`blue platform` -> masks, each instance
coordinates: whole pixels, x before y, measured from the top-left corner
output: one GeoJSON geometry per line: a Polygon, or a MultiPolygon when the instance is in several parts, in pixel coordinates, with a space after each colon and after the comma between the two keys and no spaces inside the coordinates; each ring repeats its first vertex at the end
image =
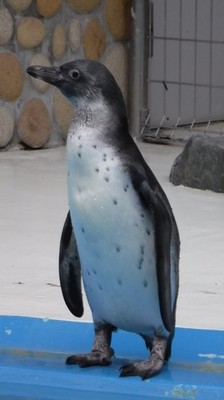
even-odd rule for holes
{"type": "Polygon", "coordinates": [[[113,335],[112,347],[114,348],[116,357],[110,367],[94,367],[82,369],[77,366],[65,366],[65,360],[67,356],[77,352],[85,352],[91,349],[93,337],[93,328],[91,323],[81,323],[20,317],[0,316],[0,400],[23,399],[29,400],[38,399],[55,400],[53,399],[70,400],[78,399],[83,400],[109,400],[172,399],[207,400],[224,399],[224,331],[217,331],[186,329],[176,329],[172,357],[169,364],[165,366],[161,374],[151,379],[144,381],[137,377],[125,378],[119,378],[119,366],[132,360],[148,358],[148,353],[142,339],[136,335],[124,332],[119,332],[113,335]]]}

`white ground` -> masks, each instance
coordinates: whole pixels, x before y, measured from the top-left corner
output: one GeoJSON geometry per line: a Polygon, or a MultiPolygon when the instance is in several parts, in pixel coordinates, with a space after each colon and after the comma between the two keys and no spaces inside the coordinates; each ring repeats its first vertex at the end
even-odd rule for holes
{"type": "MultiPolygon", "coordinates": [[[[16,150],[0,153],[0,299],[0,315],[18,315],[62,319],[75,319],[65,306],[59,285],[58,272],[58,251],[61,231],[67,211],[66,166],[65,148],[61,147],[49,150],[33,151],[22,151],[16,150]]],[[[177,146],[150,145],[140,143],[139,147],[167,194],[175,213],[181,236],[180,289],[177,312],[177,326],[217,329],[224,329],[224,194],[173,186],[168,179],[171,166],[176,156],[181,152],[182,148],[177,146]]],[[[85,312],[83,320],[91,320],[89,308],[85,300],[85,312]]]]}

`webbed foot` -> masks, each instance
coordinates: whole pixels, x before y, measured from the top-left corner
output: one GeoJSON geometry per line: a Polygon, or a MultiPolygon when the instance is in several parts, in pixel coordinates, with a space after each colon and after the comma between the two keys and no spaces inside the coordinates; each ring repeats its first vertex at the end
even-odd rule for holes
{"type": "Polygon", "coordinates": [[[162,360],[158,360],[155,362],[149,359],[150,360],[133,363],[125,365],[120,368],[120,377],[137,376],[139,376],[144,380],[154,376],[160,373],[161,370],[163,365],[163,361],[162,360]]]}
{"type": "Polygon", "coordinates": [[[93,366],[107,366],[111,364],[111,359],[113,355],[114,357],[114,352],[112,348],[110,348],[111,336],[113,329],[110,325],[104,325],[95,330],[95,336],[92,351],[86,354],[79,354],[73,355],[67,358],[66,363],[68,365],[76,364],[83,368],[93,366]]]}
{"type": "Polygon", "coordinates": [[[76,364],[83,368],[86,367],[99,365],[97,366],[107,366],[111,364],[111,358],[114,353],[113,354],[112,348],[110,354],[102,352],[103,351],[98,350],[94,350],[89,353],[85,354],[79,354],[73,355],[67,358],[66,363],[68,365],[76,364]]]}
{"type": "Polygon", "coordinates": [[[149,360],[143,361],[138,362],[125,365],[120,368],[120,377],[136,376],[140,376],[144,380],[159,374],[163,366],[164,362],[167,340],[163,338],[155,337],[153,342],[151,354],[149,360]]]}

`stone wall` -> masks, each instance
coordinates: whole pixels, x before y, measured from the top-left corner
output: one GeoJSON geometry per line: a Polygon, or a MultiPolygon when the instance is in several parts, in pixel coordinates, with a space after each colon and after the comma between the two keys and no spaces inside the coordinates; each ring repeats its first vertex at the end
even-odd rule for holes
{"type": "Polygon", "coordinates": [[[31,148],[49,147],[64,143],[72,116],[71,108],[67,101],[58,90],[43,82],[30,77],[26,73],[26,68],[30,65],[38,64],[47,66],[58,65],[75,59],[84,58],[101,61],[111,70],[118,82],[126,99],[128,87],[128,58],[131,24],[131,0],[0,0],[0,148],[7,148],[11,145],[20,143],[31,148]]]}

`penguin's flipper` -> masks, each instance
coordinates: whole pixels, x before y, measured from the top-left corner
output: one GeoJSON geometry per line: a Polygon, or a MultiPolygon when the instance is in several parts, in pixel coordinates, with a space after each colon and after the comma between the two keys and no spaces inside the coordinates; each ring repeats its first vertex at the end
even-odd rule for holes
{"type": "Polygon", "coordinates": [[[83,306],[82,294],[81,285],[81,272],[79,256],[75,236],[73,230],[71,221],[70,212],[68,212],[64,225],[62,232],[60,244],[59,259],[59,274],[61,286],[62,291],[65,302],[70,311],[77,317],[81,317],[84,311],[83,306]]]}
{"type": "Polygon", "coordinates": [[[134,168],[130,168],[131,176],[134,187],[139,194],[140,200],[145,208],[148,209],[154,220],[155,235],[157,259],[157,274],[159,295],[161,316],[165,327],[172,334],[174,330],[174,320],[172,307],[171,290],[171,247],[173,223],[171,213],[165,203],[166,201],[160,191],[159,186],[151,187],[146,177],[134,168]]]}

